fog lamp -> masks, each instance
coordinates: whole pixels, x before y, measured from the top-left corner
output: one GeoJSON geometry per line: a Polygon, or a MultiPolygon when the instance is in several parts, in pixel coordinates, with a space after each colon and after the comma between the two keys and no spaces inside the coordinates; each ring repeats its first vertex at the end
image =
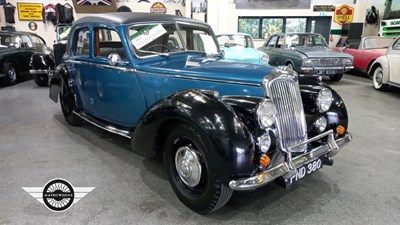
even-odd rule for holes
{"type": "Polygon", "coordinates": [[[271,145],[271,139],[269,135],[270,134],[265,134],[260,137],[259,138],[259,147],[262,152],[265,153],[268,151],[271,145]]]}
{"type": "Polygon", "coordinates": [[[314,123],[314,127],[316,131],[320,133],[324,131],[326,129],[327,125],[327,120],[323,117],[321,117],[317,119],[314,123]]]}

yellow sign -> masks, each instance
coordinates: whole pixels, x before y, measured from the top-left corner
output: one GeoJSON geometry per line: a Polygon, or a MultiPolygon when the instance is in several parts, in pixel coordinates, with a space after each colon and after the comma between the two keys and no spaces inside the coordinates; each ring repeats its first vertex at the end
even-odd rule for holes
{"type": "Polygon", "coordinates": [[[40,3],[17,3],[18,12],[19,18],[19,20],[38,21],[42,21],[43,19],[42,11],[43,7],[44,6],[40,3]]]}
{"type": "Polygon", "coordinates": [[[343,5],[339,7],[336,7],[334,15],[334,22],[335,22],[342,25],[343,24],[347,24],[352,22],[353,21],[354,13],[354,8],[347,5],[343,5]]]}

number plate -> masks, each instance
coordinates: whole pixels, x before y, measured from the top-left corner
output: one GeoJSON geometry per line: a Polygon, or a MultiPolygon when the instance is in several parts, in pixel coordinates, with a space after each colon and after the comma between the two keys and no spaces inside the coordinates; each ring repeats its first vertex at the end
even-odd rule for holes
{"type": "Polygon", "coordinates": [[[323,167],[322,160],[320,159],[318,159],[306,164],[301,167],[297,168],[296,175],[288,179],[286,183],[289,184],[293,183],[314,172],[322,168],[323,167]]]}

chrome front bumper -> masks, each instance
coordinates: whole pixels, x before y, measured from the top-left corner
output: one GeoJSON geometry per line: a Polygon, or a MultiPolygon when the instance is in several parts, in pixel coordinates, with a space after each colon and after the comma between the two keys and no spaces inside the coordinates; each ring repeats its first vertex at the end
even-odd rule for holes
{"type": "Polygon", "coordinates": [[[35,70],[31,69],[30,71],[29,69],[29,73],[33,75],[34,74],[51,74],[55,71],[53,70],[35,70]]]}
{"type": "Polygon", "coordinates": [[[325,71],[331,71],[344,72],[355,68],[352,66],[344,66],[326,67],[318,66],[316,67],[301,67],[302,72],[303,71],[307,71],[308,73],[312,72],[325,71]]]}
{"type": "MultiPolygon", "coordinates": [[[[353,139],[350,133],[348,133],[343,137],[339,139],[335,140],[333,135],[333,131],[331,130],[326,132],[309,139],[306,141],[297,145],[290,147],[293,148],[299,145],[307,144],[328,136],[328,140],[327,144],[318,147],[310,151],[297,156],[292,158],[288,158],[288,161],[280,164],[276,166],[265,171],[261,172],[254,176],[247,178],[243,178],[235,180],[231,180],[229,183],[229,187],[234,190],[252,190],[260,187],[274,180],[279,177],[289,178],[296,173],[296,169],[306,164],[323,156],[331,157],[335,155],[339,152],[339,147],[341,147],[348,143],[353,139]]],[[[288,150],[290,153],[290,148],[288,150]]]]}

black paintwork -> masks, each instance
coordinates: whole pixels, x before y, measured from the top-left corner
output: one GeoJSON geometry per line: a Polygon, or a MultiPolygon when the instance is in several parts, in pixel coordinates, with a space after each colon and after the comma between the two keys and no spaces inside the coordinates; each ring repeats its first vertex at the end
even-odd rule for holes
{"type": "MultiPolygon", "coordinates": [[[[45,46],[36,46],[31,39],[32,47],[25,46],[21,44],[21,46],[13,47],[9,47],[9,43],[2,43],[6,40],[3,38],[0,43],[1,47],[0,48],[0,74],[4,74],[4,67],[7,62],[12,62],[17,65],[18,73],[23,74],[27,73],[30,67],[29,67],[31,56],[36,52],[42,52],[48,48],[45,46]]],[[[21,37],[23,35],[30,37],[34,36],[40,39],[45,43],[45,41],[39,36],[33,33],[25,32],[12,32],[6,31],[8,32],[0,32],[0,36],[17,36],[21,37]]]]}

